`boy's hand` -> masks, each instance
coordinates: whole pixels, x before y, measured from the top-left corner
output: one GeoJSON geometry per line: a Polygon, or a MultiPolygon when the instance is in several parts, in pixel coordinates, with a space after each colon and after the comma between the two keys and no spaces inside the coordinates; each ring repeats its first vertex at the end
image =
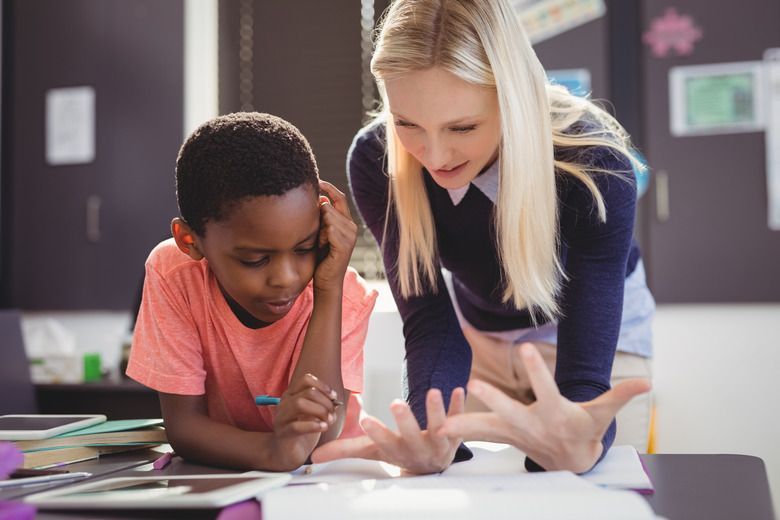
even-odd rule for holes
{"type": "Polygon", "coordinates": [[[318,240],[318,247],[322,256],[314,275],[314,288],[325,290],[342,287],[344,275],[350,260],[357,236],[357,225],[352,221],[346,195],[330,183],[320,180],[319,184],[320,188],[328,197],[320,196],[320,230],[318,240]]]}
{"type": "Polygon", "coordinates": [[[327,430],[336,420],[336,411],[333,401],[338,396],[328,385],[311,374],[306,373],[295,386],[291,386],[282,396],[274,414],[275,453],[280,466],[294,469],[305,463],[318,441],[321,434],[327,430]]]}

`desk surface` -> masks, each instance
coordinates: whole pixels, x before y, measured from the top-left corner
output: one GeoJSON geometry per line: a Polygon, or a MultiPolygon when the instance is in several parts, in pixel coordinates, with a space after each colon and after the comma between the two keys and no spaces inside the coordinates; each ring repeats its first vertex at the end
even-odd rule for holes
{"type": "Polygon", "coordinates": [[[645,497],[658,515],[674,520],[696,519],[723,520],[732,519],[771,520],[775,519],[770,491],[765,467],[761,458],[745,455],[657,454],[641,456],[654,485],[654,493],[645,497]]]}
{"type": "MultiPolygon", "coordinates": [[[[642,455],[648,473],[654,483],[655,491],[652,495],[643,495],[658,515],[670,520],[687,520],[703,518],[710,520],[730,520],[747,517],[753,520],[775,520],[766,471],[763,461],[756,457],[744,455],[676,454],[642,455]]],[[[125,474],[151,473],[159,475],[173,474],[226,473],[230,471],[191,464],[179,460],[160,470],[151,470],[150,462],[160,455],[159,451],[143,450],[107,456],[100,459],[71,465],[71,471],[89,471],[103,476],[125,474]]],[[[59,520],[83,518],[102,519],[167,518],[216,519],[220,511],[143,511],[138,513],[119,512],[115,515],[87,515],[83,513],[39,512],[35,520],[59,520]]],[[[12,499],[25,492],[4,490],[0,495],[1,500],[12,499]]]]}

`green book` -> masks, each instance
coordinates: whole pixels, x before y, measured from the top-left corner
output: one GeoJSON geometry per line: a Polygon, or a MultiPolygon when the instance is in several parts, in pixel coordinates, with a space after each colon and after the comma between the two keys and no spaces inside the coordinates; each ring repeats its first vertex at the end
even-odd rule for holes
{"type": "Polygon", "coordinates": [[[167,444],[167,438],[162,419],[134,419],[130,420],[119,420],[109,421],[57,436],[46,439],[15,441],[13,442],[21,451],[26,452],[82,446],[103,446],[167,444]]]}

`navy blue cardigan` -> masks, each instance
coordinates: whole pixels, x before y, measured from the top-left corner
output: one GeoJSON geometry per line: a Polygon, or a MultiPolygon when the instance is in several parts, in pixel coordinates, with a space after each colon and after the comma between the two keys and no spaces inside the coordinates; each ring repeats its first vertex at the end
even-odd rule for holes
{"type": "MultiPolygon", "coordinates": [[[[633,233],[637,193],[630,162],[606,148],[555,150],[556,159],[574,159],[573,154],[600,168],[621,173],[629,181],[606,174],[595,174],[595,180],[606,204],[607,222],[600,223],[592,195],[581,182],[566,174],[557,174],[561,246],[560,255],[567,277],[559,300],[562,316],[558,321],[558,337],[555,379],[562,395],[573,401],[581,402],[591,400],[609,389],[610,376],[620,328],[625,278],[632,272],[639,258],[639,252],[633,233]]],[[[462,332],[442,278],[439,276],[437,290],[406,299],[401,295],[395,268],[398,255],[397,224],[391,207],[390,221],[385,229],[388,189],[383,125],[372,124],[364,128],[356,135],[349,152],[347,163],[350,189],[361,216],[380,246],[389,283],[402,319],[406,351],[404,378],[405,397],[422,428],[426,427],[425,396],[430,388],[440,388],[447,404],[454,387],[465,387],[470,375],[471,350],[462,332]]],[[[528,312],[500,302],[503,291],[493,224],[494,204],[472,184],[459,205],[453,205],[449,193],[434,182],[428,172],[424,171],[425,185],[435,221],[440,265],[452,272],[455,291],[464,317],[479,330],[490,331],[510,330],[532,326],[528,312]]],[[[615,438],[614,421],[602,440],[605,454],[615,438]]],[[[460,450],[456,460],[470,457],[470,453],[460,450]]],[[[532,461],[527,461],[528,469],[539,469],[532,461]]]]}

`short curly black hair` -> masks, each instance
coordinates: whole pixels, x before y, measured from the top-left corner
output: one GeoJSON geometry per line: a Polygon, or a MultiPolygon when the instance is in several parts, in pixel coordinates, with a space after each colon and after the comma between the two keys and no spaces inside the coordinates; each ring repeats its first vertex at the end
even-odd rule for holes
{"type": "Polygon", "coordinates": [[[207,223],[220,221],[227,218],[232,208],[245,197],[281,195],[302,185],[310,185],[317,195],[319,188],[316,160],[308,141],[294,125],[276,116],[254,112],[240,112],[220,116],[203,124],[184,141],[176,161],[176,194],[180,215],[196,234],[203,237],[207,223]]]}

